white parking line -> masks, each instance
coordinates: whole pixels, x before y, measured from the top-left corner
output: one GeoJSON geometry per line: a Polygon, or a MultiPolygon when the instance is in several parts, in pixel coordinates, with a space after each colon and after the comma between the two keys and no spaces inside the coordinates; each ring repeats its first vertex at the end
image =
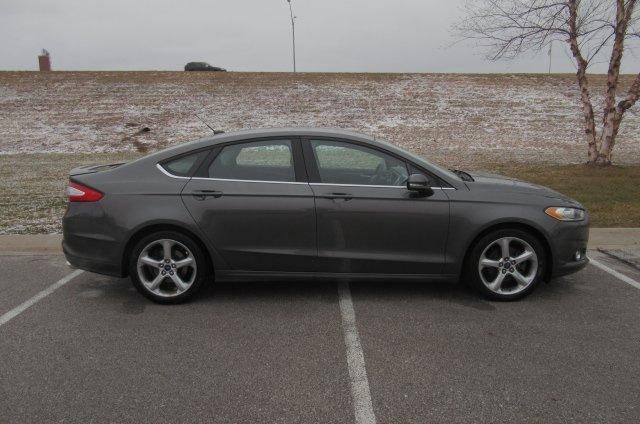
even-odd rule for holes
{"type": "Polygon", "coordinates": [[[345,282],[341,282],[338,287],[339,297],[339,301],[346,347],[347,362],[350,379],[352,396],[354,405],[355,419],[356,424],[371,424],[377,422],[373,411],[369,385],[365,366],[364,357],[356,325],[354,309],[349,284],[345,282]]]}
{"type": "Polygon", "coordinates": [[[82,270],[75,270],[75,271],[66,276],[21,304],[0,316],[0,326],[5,324],[45,297],[49,295],[59,288],[61,287],[83,272],[82,270]]]}
{"type": "Polygon", "coordinates": [[[615,270],[592,258],[589,258],[590,263],[604,271],[610,274],[628,284],[640,290],[640,283],[625,275],[615,270]]]}

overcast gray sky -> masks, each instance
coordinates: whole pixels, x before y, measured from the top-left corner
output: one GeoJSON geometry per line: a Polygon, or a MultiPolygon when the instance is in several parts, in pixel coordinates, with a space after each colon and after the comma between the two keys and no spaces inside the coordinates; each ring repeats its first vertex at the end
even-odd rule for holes
{"type": "MultiPolygon", "coordinates": [[[[179,70],[189,61],[199,60],[238,71],[287,71],[291,69],[291,33],[288,8],[285,0],[0,0],[0,69],[37,69],[37,52],[44,47],[51,52],[54,70],[179,70]]],[[[547,72],[548,63],[547,52],[514,61],[488,62],[471,42],[452,45],[451,25],[459,15],[461,0],[293,0],[296,15],[297,59],[299,71],[432,72],[547,72]]],[[[554,49],[553,68],[554,72],[575,72],[564,46],[558,43],[554,49]]],[[[640,69],[640,53],[628,53],[622,71],[637,73],[640,69]]],[[[599,64],[592,71],[602,72],[605,64],[599,64]]]]}

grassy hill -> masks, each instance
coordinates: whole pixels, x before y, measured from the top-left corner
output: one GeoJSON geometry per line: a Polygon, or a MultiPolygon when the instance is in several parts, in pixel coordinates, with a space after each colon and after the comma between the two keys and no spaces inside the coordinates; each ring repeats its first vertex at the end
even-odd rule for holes
{"type": "MultiPolygon", "coordinates": [[[[373,134],[435,160],[453,163],[484,163],[495,159],[560,163],[581,163],[585,157],[576,84],[571,75],[364,74],[216,73],[155,72],[0,72],[0,153],[55,152],[63,153],[148,151],[207,135],[209,130],[193,115],[197,113],[218,128],[226,130],[281,126],[322,126],[346,128],[373,134]],[[149,132],[139,132],[146,126],[149,132]]],[[[640,157],[640,108],[633,108],[625,118],[616,150],[617,163],[637,163],[640,157]]],[[[604,78],[596,77],[594,93],[602,92],[604,78]]]]}

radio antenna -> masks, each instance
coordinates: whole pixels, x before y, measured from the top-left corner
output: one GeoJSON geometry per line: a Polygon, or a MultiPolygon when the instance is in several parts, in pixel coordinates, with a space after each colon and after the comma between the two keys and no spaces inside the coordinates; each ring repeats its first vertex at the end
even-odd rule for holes
{"type": "Polygon", "coordinates": [[[216,130],[208,123],[196,113],[194,111],[194,115],[205,125],[212,131],[214,135],[224,133],[224,131],[220,130],[216,130]]]}
{"type": "Polygon", "coordinates": [[[374,121],[373,116],[372,106],[370,93],[367,93],[368,90],[369,80],[368,76],[366,72],[363,72],[363,79],[365,83],[364,91],[368,94],[366,94],[366,98],[368,105],[368,111],[370,126],[370,130],[371,136],[375,141],[375,133],[373,130],[374,121]]]}

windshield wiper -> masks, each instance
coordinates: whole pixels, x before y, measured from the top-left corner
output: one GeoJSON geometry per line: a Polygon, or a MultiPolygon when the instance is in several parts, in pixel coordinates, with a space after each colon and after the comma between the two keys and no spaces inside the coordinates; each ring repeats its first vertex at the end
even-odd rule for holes
{"type": "Polygon", "coordinates": [[[455,173],[458,176],[464,181],[471,182],[475,181],[472,176],[468,173],[460,170],[451,169],[451,172],[455,173]]]}

